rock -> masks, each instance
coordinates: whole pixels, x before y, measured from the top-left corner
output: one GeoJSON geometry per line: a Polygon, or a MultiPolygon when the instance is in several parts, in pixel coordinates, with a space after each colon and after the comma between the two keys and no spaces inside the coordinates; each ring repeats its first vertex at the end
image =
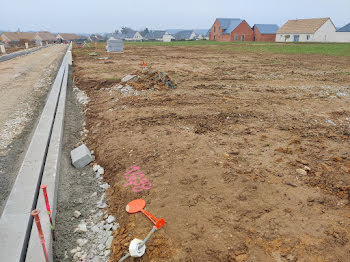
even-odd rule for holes
{"type": "Polygon", "coordinates": [[[111,251],[110,250],[106,250],[104,253],[104,257],[105,255],[106,257],[110,255],[111,251]]]}
{"type": "Polygon", "coordinates": [[[336,124],[331,120],[326,120],[326,123],[328,123],[334,126],[336,126],[336,124]]]}
{"type": "Polygon", "coordinates": [[[96,172],[98,175],[103,175],[104,173],[104,168],[100,167],[99,167],[96,172]]]}
{"type": "Polygon", "coordinates": [[[105,203],[100,203],[102,204],[98,204],[97,207],[101,209],[108,207],[107,206],[107,204],[105,203]]]}
{"type": "Polygon", "coordinates": [[[115,221],[115,220],[114,216],[110,215],[109,215],[107,219],[107,223],[109,224],[115,221]]]}
{"type": "Polygon", "coordinates": [[[303,169],[296,169],[296,172],[301,175],[307,175],[307,172],[303,169]]]}
{"type": "Polygon", "coordinates": [[[86,260],[87,254],[83,253],[85,254],[82,254],[81,258],[84,262],[85,258],[86,260]]]}
{"type": "Polygon", "coordinates": [[[72,150],[71,153],[71,158],[73,166],[77,168],[82,168],[89,164],[91,161],[92,163],[92,158],[91,154],[89,150],[85,144],[83,144],[78,147],[72,150]]]}
{"type": "Polygon", "coordinates": [[[73,258],[76,259],[81,258],[82,255],[81,252],[78,252],[74,254],[73,258]]]}
{"type": "Polygon", "coordinates": [[[311,168],[307,166],[304,166],[304,170],[308,172],[312,171],[311,170],[311,168]]]}
{"type": "Polygon", "coordinates": [[[81,247],[85,245],[88,241],[87,239],[77,239],[76,243],[81,247]]]}
{"type": "Polygon", "coordinates": [[[96,164],[94,164],[93,167],[93,171],[96,172],[97,172],[97,171],[100,167],[100,165],[96,164]]]}
{"type": "Polygon", "coordinates": [[[82,248],[78,247],[76,249],[78,252],[82,250],[80,249],[82,248]]]}
{"type": "Polygon", "coordinates": [[[297,187],[297,184],[291,181],[285,181],[284,183],[287,185],[294,187],[297,187]]]}
{"type": "Polygon", "coordinates": [[[72,249],[70,252],[72,254],[74,254],[78,251],[76,249],[72,249]]]}
{"type": "Polygon", "coordinates": [[[113,240],[114,237],[112,236],[110,236],[106,242],[105,244],[107,249],[111,248],[111,247],[113,240]]]}
{"type": "Polygon", "coordinates": [[[105,184],[100,185],[100,187],[106,190],[107,189],[110,187],[107,183],[103,183],[105,184]]]}
{"type": "Polygon", "coordinates": [[[99,55],[95,52],[91,52],[90,54],[89,52],[89,56],[97,56],[99,55]]]}
{"type": "Polygon", "coordinates": [[[112,228],[113,231],[117,230],[119,228],[119,224],[117,224],[119,223],[115,224],[112,228]]]}
{"type": "Polygon", "coordinates": [[[138,76],[135,75],[127,75],[121,79],[121,82],[127,82],[131,80],[132,80],[138,76]]]}
{"type": "Polygon", "coordinates": [[[107,231],[111,230],[113,228],[113,224],[108,224],[104,226],[104,229],[107,231]]]}
{"type": "Polygon", "coordinates": [[[105,249],[105,245],[101,244],[98,245],[98,250],[102,251],[103,250],[105,249]]]}
{"type": "Polygon", "coordinates": [[[82,223],[78,225],[78,227],[73,231],[76,232],[87,232],[87,227],[85,223],[82,223]]]}
{"type": "Polygon", "coordinates": [[[92,227],[91,230],[96,233],[99,231],[98,225],[97,227],[96,225],[92,227]]]}
{"type": "Polygon", "coordinates": [[[73,215],[75,218],[79,218],[81,216],[81,212],[77,211],[74,211],[73,215]]]}

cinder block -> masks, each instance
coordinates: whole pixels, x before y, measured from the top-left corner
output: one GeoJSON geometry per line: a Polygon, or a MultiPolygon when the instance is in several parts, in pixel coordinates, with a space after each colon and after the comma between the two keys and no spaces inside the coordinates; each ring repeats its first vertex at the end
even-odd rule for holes
{"type": "Polygon", "coordinates": [[[82,145],[76,148],[71,151],[71,158],[73,166],[77,168],[82,168],[89,164],[92,160],[91,152],[89,150],[85,144],[82,144],[82,145]]]}

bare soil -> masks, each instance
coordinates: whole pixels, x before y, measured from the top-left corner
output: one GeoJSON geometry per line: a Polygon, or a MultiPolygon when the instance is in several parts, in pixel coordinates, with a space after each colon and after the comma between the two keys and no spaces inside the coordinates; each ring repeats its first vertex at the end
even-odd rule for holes
{"type": "Polygon", "coordinates": [[[226,50],[218,46],[126,46],[124,52],[119,54],[106,53],[103,49],[86,48],[74,51],[75,64],[73,77],[76,85],[87,93],[91,100],[86,109],[86,125],[89,132],[85,142],[96,155],[96,161],[105,168],[104,179],[112,186],[108,190],[109,210],[117,219],[121,226],[115,233],[110,261],[118,261],[127,251],[130,240],[144,237],[151,228],[151,222],[142,214],[128,214],[125,210],[126,204],[133,199],[142,198],[147,202],[146,210],[166,221],[166,225],[154,235],[148,244],[146,254],[138,261],[348,261],[350,256],[350,208],[349,201],[350,179],[350,87],[349,58],[318,55],[290,55],[226,50]],[[165,72],[177,85],[177,89],[156,89],[127,96],[112,88],[126,75],[142,69],[144,59],[149,70],[165,72]],[[127,183],[124,174],[134,165],[139,166],[152,185],[151,189],[135,193],[127,183]],[[98,56],[88,56],[91,51],[96,51],[98,56]],[[98,57],[109,57],[100,61],[98,57]]]}

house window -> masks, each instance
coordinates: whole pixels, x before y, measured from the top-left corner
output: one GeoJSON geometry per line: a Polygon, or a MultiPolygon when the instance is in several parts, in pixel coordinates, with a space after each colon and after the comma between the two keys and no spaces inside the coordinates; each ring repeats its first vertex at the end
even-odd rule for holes
{"type": "Polygon", "coordinates": [[[307,40],[310,40],[310,35],[307,35],[307,40]]]}
{"type": "Polygon", "coordinates": [[[216,31],[216,27],[214,25],[214,34],[216,31]]]}
{"type": "Polygon", "coordinates": [[[215,41],[216,37],[214,34],[214,39],[215,41]]]}
{"type": "Polygon", "coordinates": [[[235,35],[234,37],[234,41],[238,41],[238,35],[235,35]]]}
{"type": "Polygon", "coordinates": [[[294,42],[299,42],[299,37],[301,36],[297,35],[294,35],[293,38],[294,42]]]}
{"type": "Polygon", "coordinates": [[[241,38],[242,43],[245,39],[245,36],[243,34],[241,37],[241,38]]]}

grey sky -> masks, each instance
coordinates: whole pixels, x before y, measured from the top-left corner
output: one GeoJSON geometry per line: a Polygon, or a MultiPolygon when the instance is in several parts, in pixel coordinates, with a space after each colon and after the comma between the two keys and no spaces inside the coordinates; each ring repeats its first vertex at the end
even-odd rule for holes
{"type": "Polygon", "coordinates": [[[21,31],[34,30],[48,30],[54,32],[75,32],[79,33],[110,32],[122,26],[129,26],[137,30],[146,27],[153,29],[171,29],[175,28],[194,29],[205,29],[211,27],[216,17],[240,18],[245,19],[252,26],[256,23],[275,23],[281,26],[288,19],[302,18],[331,17],[336,26],[342,26],[350,22],[350,0],[249,0],[244,1],[226,0],[148,0],[95,0],[55,0],[11,0],[1,4],[0,30],[16,30],[20,27],[21,31]]]}

